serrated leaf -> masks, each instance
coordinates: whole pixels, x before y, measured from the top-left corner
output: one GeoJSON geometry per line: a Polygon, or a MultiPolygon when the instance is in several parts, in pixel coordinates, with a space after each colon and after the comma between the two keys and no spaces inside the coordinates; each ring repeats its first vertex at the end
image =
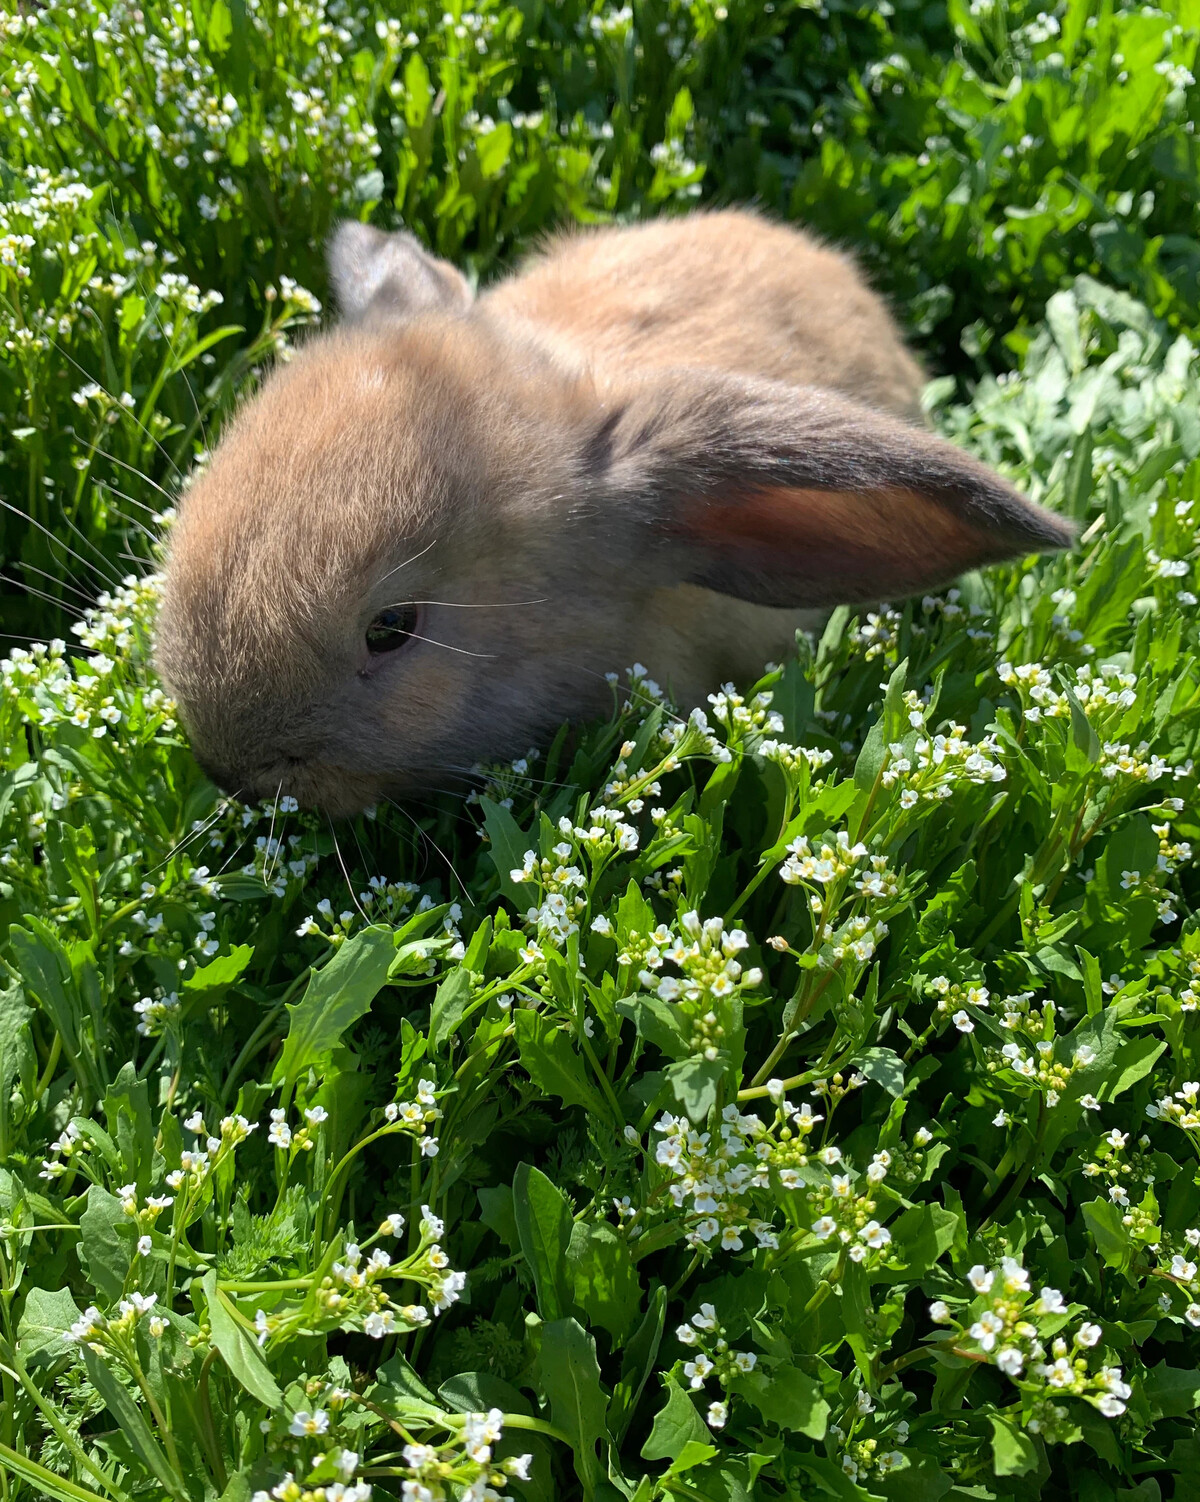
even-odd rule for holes
{"type": "Polygon", "coordinates": [[[289,1090],[303,1072],[331,1051],[351,1025],[366,1014],[386,980],[394,952],[393,931],[380,927],[369,927],[350,938],[321,970],[311,976],[301,1001],[287,1008],[290,1018],[288,1032],[272,1077],[273,1083],[289,1090]]]}
{"type": "Polygon", "coordinates": [[[608,1107],[588,1078],[586,1061],[573,1047],[567,1033],[542,1013],[522,1008],[514,1013],[514,1024],[522,1066],[538,1088],[572,1106],[581,1106],[594,1117],[612,1118],[608,1107]]]}
{"type": "Polygon", "coordinates": [[[572,1445],[574,1464],[586,1498],[592,1498],[605,1475],[597,1448],[605,1443],[608,1400],[602,1386],[594,1341],[574,1318],[550,1322],[542,1328],[539,1362],[542,1389],[549,1401],[552,1423],[568,1435],[572,1445]]]}

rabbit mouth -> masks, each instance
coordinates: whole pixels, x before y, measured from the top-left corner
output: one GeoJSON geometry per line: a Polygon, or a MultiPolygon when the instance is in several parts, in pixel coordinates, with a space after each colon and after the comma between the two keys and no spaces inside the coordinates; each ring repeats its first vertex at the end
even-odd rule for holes
{"type": "Polygon", "coordinates": [[[243,803],[264,803],[286,807],[288,803],[336,818],[352,817],[379,800],[382,792],[379,780],[373,775],[293,757],[247,776],[215,765],[206,757],[198,755],[196,759],[207,776],[228,796],[243,803]]]}

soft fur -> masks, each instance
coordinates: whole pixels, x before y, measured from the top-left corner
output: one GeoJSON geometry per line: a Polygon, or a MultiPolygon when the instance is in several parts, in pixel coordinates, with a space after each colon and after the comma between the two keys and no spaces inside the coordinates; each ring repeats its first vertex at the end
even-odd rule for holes
{"type": "Polygon", "coordinates": [[[562,236],[522,271],[474,300],[460,273],[424,253],[413,238],[346,223],[332,241],[331,269],[344,320],[275,372],[241,411],[184,502],[172,536],[158,642],[159,662],[202,762],[222,785],[248,799],[285,792],[337,814],[536,744],[565,719],[602,712],[612,699],[603,673],[640,661],[686,705],[726,678],[752,675],[830,604],[896,597],[941,583],[972,566],[1070,542],[1069,528],[959,450],[915,425],[922,375],[881,304],[845,257],[748,212],[721,212],[562,236]],[[395,652],[371,656],[364,632],[382,608],[419,601],[415,637],[395,652]]]}

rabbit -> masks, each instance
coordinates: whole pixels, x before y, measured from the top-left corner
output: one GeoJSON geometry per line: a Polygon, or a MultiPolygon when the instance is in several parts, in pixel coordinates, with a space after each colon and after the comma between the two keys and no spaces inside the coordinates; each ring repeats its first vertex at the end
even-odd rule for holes
{"type": "Polygon", "coordinates": [[[182,503],[168,542],[156,658],[203,769],[225,790],[247,801],[286,794],[336,817],[469,771],[481,761],[520,755],[567,720],[606,713],[613,701],[606,673],[638,661],[685,707],[724,681],[752,678],[838,604],[898,599],[986,563],[1071,544],[1072,528],[919,422],[923,375],[885,308],[845,255],[753,212],[732,209],[558,235],[517,273],[475,297],[465,278],[408,234],[343,222],[330,241],[330,273],[342,319],[279,367],[241,409],[182,503]]]}

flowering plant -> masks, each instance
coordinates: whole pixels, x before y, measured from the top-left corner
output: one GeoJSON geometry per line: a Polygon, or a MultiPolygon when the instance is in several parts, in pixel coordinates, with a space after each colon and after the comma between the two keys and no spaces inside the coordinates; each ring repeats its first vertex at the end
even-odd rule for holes
{"type": "MultiPolygon", "coordinates": [[[[336,208],[388,199],[444,250],[488,261],[557,206],[590,215],[691,198],[704,142],[729,183],[737,163],[713,142],[762,86],[753,147],[788,134],[803,38],[807,83],[874,46],[860,94],[829,89],[805,130],[842,122],[852,156],[858,110],[991,116],[1010,134],[1038,100],[1064,139],[1088,121],[1050,108],[1071,48],[1107,111],[1137,115],[1131,183],[1185,109],[1196,34],[1143,7],[953,5],[954,34],[1001,79],[985,88],[956,55],[930,88],[891,39],[916,10],[830,4],[493,7],[439,14],[292,1],[99,7],[82,1],[5,9],[0,105],[15,142],[0,193],[4,485],[25,498],[21,563],[55,593],[69,557],[107,573],[75,627],[7,653],[0,678],[0,1502],[417,1502],[1000,1498],[1189,1495],[1200,1399],[1200,954],[1196,764],[1200,717],[1200,373],[1186,308],[1145,255],[1189,255],[1150,230],[1172,206],[1116,201],[1098,253],[1155,302],[1057,271],[1045,323],[1012,345],[1020,366],[956,405],[944,380],[928,396],[942,428],[1081,525],[1075,553],[1013,564],[906,606],[834,612],[823,635],[701,706],[674,706],[639,665],[612,677],[612,716],[478,775],[471,801],[381,808],[334,827],[283,799],[254,808],[221,798],[194,763],[152,665],[157,553],[183,469],[252,368],[318,312],[316,263],[277,234],[276,212],[315,247],[336,208]],[[731,103],[694,108],[711,73],[731,103]]],[[[955,232],[961,195],[888,218],[892,234],[955,232]]],[[[1023,202],[1004,225],[1009,247],[1036,246],[1038,213],[1023,202]]],[[[1024,184],[1036,145],[997,158],[1024,184]]],[[[959,169],[933,146],[929,182],[959,169]]]]}

